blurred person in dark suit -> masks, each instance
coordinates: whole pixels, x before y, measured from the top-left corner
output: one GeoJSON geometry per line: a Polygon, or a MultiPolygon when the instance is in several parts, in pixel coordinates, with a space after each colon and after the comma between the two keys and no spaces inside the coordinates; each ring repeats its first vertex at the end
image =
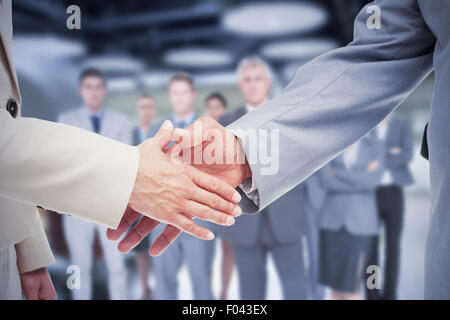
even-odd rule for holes
{"type": "MultiPolygon", "coordinates": [[[[226,300],[233,270],[234,264],[234,259],[231,242],[226,239],[222,239],[221,243],[222,253],[221,276],[221,289],[219,299],[222,300],[226,300]]],[[[209,94],[205,100],[205,114],[211,117],[217,121],[227,112],[227,106],[228,104],[226,99],[220,92],[214,92],[209,94]]],[[[211,272],[215,253],[215,241],[210,241],[208,257],[211,272]]]]}
{"type": "MultiPolygon", "coordinates": [[[[173,243],[161,256],[155,257],[156,287],[156,298],[165,300],[178,298],[178,273],[184,260],[188,267],[193,290],[194,299],[208,300],[213,299],[212,290],[210,280],[210,263],[208,258],[208,254],[211,250],[207,241],[203,241],[188,234],[182,233],[173,243]]],[[[185,128],[194,122],[198,118],[194,111],[194,102],[197,96],[193,80],[190,75],[183,73],[178,73],[171,77],[168,87],[168,93],[173,112],[170,118],[175,128],[185,128]]],[[[205,227],[208,223],[199,221],[198,224],[205,227]]],[[[157,229],[158,230],[163,230],[163,223],[157,229]]]]}
{"type": "MultiPolygon", "coordinates": [[[[276,267],[281,283],[284,299],[307,299],[307,286],[303,243],[302,238],[306,237],[308,225],[306,212],[303,186],[298,186],[269,206],[257,215],[242,215],[231,228],[219,228],[224,231],[217,233],[232,243],[239,279],[241,299],[266,299],[267,272],[267,259],[270,252],[276,267]]],[[[225,126],[256,109],[261,104],[268,100],[272,83],[270,70],[267,64],[261,59],[257,57],[247,57],[242,60],[238,68],[239,88],[243,95],[246,104],[233,112],[220,118],[219,122],[225,126]]]]}
{"type": "Polygon", "coordinates": [[[136,105],[136,113],[138,117],[139,125],[133,129],[133,145],[137,145],[146,139],[152,137],[158,130],[160,124],[154,124],[154,119],[157,112],[157,106],[155,101],[152,96],[146,94],[142,94],[139,98],[136,105]]]}
{"type": "MultiPolygon", "coordinates": [[[[96,233],[99,238],[108,271],[108,286],[110,299],[127,299],[126,272],[123,255],[117,251],[116,244],[105,237],[107,227],[90,223],[77,217],[65,215],[63,220],[66,239],[70,254],[71,263],[79,266],[81,271],[81,288],[72,290],[72,298],[85,300],[92,298],[92,287],[93,245],[96,233]]],[[[126,144],[132,144],[131,129],[128,119],[124,115],[107,109],[104,104],[107,89],[106,78],[100,70],[93,68],[89,68],[82,71],[79,80],[79,92],[83,101],[83,106],[60,115],[58,122],[85,129],[126,144]]]]}
{"type": "Polygon", "coordinates": [[[320,232],[319,228],[320,220],[326,197],[326,190],[321,186],[320,181],[319,172],[316,172],[302,183],[305,187],[306,199],[306,210],[308,218],[308,235],[307,239],[308,265],[308,297],[312,300],[322,300],[325,296],[325,289],[319,282],[319,278],[320,262],[319,258],[320,250],[320,232]]]}
{"type": "Polygon", "coordinates": [[[205,100],[205,113],[206,115],[211,117],[217,121],[220,117],[224,115],[227,111],[228,104],[226,99],[225,98],[221,93],[217,92],[211,92],[213,93],[209,94],[205,100]]]}
{"type": "MultiPolygon", "coordinates": [[[[385,167],[380,184],[376,191],[379,217],[384,226],[386,236],[385,253],[384,281],[382,281],[383,290],[382,293],[378,289],[367,290],[367,297],[370,299],[384,299],[393,300],[397,298],[397,290],[400,256],[400,243],[403,226],[404,208],[404,202],[403,187],[412,184],[414,181],[408,165],[412,159],[413,153],[413,139],[411,129],[407,121],[397,116],[389,116],[376,128],[376,132],[379,138],[384,144],[385,167]]],[[[378,265],[379,241],[376,241],[370,259],[369,264],[374,265],[378,265]]]]}
{"type": "Polygon", "coordinates": [[[363,277],[366,273],[367,261],[379,231],[379,220],[377,211],[376,196],[375,190],[379,183],[384,170],[382,144],[375,135],[371,134],[350,146],[342,155],[332,160],[329,164],[319,171],[321,184],[327,191],[327,196],[320,223],[320,282],[330,287],[332,291],[332,299],[337,300],[345,300],[362,299],[360,287],[363,277]]]}
{"type": "MultiPolygon", "coordinates": [[[[139,98],[136,105],[136,113],[138,117],[139,125],[134,128],[132,133],[133,145],[138,145],[145,140],[154,136],[161,125],[155,125],[153,121],[157,111],[156,101],[148,94],[142,94],[139,98]]],[[[153,298],[152,292],[148,282],[148,277],[150,270],[150,257],[149,252],[152,235],[142,240],[135,248],[135,259],[141,283],[141,300],[147,300],[153,298]]]]}

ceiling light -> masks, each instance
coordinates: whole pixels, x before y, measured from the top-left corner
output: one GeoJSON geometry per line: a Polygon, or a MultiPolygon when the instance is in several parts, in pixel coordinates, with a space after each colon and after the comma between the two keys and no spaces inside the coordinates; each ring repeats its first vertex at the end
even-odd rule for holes
{"type": "Polygon", "coordinates": [[[168,83],[170,79],[173,75],[175,73],[171,72],[162,70],[152,70],[154,71],[149,71],[142,74],[139,79],[142,84],[146,87],[151,88],[156,87],[167,86],[168,83]]]}
{"type": "Polygon", "coordinates": [[[227,52],[220,50],[216,49],[202,48],[186,48],[184,49],[179,49],[168,51],[164,56],[164,60],[167,65],[175,66],[180,67],[195,67],[200,68],[217,67],[221,67],[230,65],[233,61],[232,56],[227,52]]]}
{"type": "Polygon", "coordinates": [[[262,47],[261,52],[262,55],[269,59],[278,60],[301,60],[310,59],[323,53],[338,47],[338,43],[336,41],[328,39],[303,39],[301,40],[291,40],[269,43],[262,47]]]}
{"type": "Polygon", "coordinates": [[[145,66],[141,61],[137,59],[127,55],[121,55],[116,54],[112,55],[103,55],[93,56],[83,61],[83,67],[94,67],[99,69],[105,72],[130,73],[139,72],[143,70],[145,66]]]}
{"type": "Polygon", "coordinates": [[[85,46],[80,42],[51,35],[44,36],[28,35],[19,35],[13,39],[13,50],[14,54],[25,53],[28,55],[38,55],[56,57],[74,57],[84,55],[86,51],[85,46]]]}
{"type": "Polygon", "coordinates": [[[114,78],[108,79],[108,89],[112,91],[127,90],[133,90],[137,88],[137,83],[135,79],[126,77],[118,77],[114,78]]]}
{"type": "Polygon", "coordinates": [[[247,35],[260,36],[274,36],[298,32],[305,32],[317,29],[325,24],[329,18],[327,12],[322,6],[309,2],[294,3],[290,2],[276,2],[274,3],[258,3],[246,4],[230,10],[224,16],[222,20],[222,24],[225,29],[234,32],[247,35]]]}

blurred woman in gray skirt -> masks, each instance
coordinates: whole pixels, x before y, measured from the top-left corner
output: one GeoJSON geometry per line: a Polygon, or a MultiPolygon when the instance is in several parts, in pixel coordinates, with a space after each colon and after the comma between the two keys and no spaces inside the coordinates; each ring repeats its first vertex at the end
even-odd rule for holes
{"type": "Polygon", "coordinates": [[[343,154],[332,161],[319,172],[320,182],[327,191],[327,196],[320,221],[320,282],[332,289],[332,298],[336,300],[362,299],[360,287],[367,267],[366,262],[379,230],[379,221],[377,212],[375,190],[382,176],[383,161],[382,144],[377,138],[375,134],[371,134],[349,147],[343,154]]]}

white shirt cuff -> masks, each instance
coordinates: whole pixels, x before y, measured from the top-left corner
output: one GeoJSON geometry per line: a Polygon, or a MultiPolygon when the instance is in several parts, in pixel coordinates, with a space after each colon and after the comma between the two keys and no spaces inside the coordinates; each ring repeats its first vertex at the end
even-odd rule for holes
{"type": "Polygon", "coordinates": [[[243,183],[239,186],[246,196],[255,203],[255,205],[259,207],[259,195],[255,180],[253,177],[247,179],[243,181],[243,183]]]}

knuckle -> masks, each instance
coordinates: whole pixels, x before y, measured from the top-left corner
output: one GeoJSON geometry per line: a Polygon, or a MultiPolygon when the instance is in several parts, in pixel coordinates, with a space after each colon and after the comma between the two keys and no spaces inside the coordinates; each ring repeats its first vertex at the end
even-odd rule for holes
{"type": "Polygon", "coordinates": [[[183,183],[179,186],[180,193],[180,197],[183,199],[184,199],[188,198],[190,193],[191,193],[192,188],[189,187],[190,185],[187,181],[183,183]]]}
{"type": "Polygon", "coordinates": [[[220,221],[222,224],[226,224],[227,220],[227,215],[223,214],[221,214],[220,217],[220,221]]]}
{"type": "Polygon", "coordinates": [[[214,191],[218,190],[219,186],[218,182],[215,178],[211,177],[209,183],[210,188],[213,192],[214,191]]]}
{"type": "Polygon", "coordinates": [[[202,215],[205,220],[209,220],[211,217],[211,215],[209,209],[206,207],[202,208],[201,211],[202,215]]]}
{"type": "Polygon", "coordinates": [[[218,197],[216,195],[212,194],[210,196],[210,202],[211,206],[213,206],[215,208],[219,205],[220,201],[218,197]]]}
{"type": "Polygon", "coordinates": [[[191,193],[192,199],[201,199],[201,195],[200,190],[196,187],[192,187],[191,193]]]}
{"type": "Polygon", "coordinates": [[[170,240],[167,234],[165,233],[164,233],[161,238],[162,243],[165,245],[166,245],[170,244],[170,240]]]}
{"type": "Polygon", "coordinates": [[[194,223],[192,222],[188,222],[186,223],[184,228],[186,232],[192,233],[194,230],[194,223]]]}
{"type": "Polygon", "coordinates": [[[234,208],[235,210],[236,205],[229,202],[227,202],[226,207],[227,212],[233,212],[234,208]]]}

